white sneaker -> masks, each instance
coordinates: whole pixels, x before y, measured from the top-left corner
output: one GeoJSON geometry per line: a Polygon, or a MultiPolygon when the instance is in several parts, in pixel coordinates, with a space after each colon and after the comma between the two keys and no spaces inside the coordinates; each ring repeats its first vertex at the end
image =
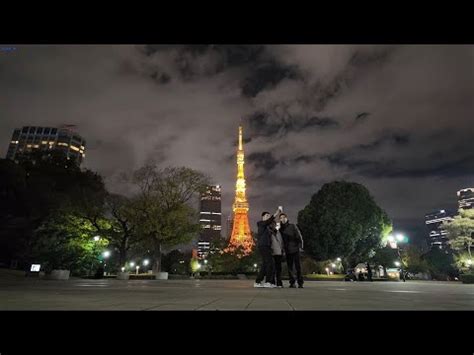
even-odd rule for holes
{"type": "Polygon", "coordinates": [[[265,282],[263,285],[264,288],[274,288],[277,286],[268,282],[265,282]]]}
{"type": "Polygon", "coordinates": [[[260,288],[264,287],[262,283],[259,283],[255,282],[253,287],[256,288],[260,288]]]}

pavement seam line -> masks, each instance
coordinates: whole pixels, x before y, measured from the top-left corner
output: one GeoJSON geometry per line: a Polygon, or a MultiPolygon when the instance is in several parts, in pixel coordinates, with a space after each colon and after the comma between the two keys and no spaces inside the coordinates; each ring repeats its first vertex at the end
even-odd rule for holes
{"type": "Polygon", "coordinates": [[[211,304],[221,299],[222,298],[218,298],[212,301],[202,305],[196,308],[195,310],[199,310],[199,309],[211,304]]]}

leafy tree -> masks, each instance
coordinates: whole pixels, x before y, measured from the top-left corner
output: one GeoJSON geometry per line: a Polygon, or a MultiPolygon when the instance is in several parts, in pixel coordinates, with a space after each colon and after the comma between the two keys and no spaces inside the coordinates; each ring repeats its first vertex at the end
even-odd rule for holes
{"type": "Polygon", "coordinates": [[[77,165],[58,152],[51,152],[48,157],[35,152],[18,157],[18,164],[8,160],[0,160],[0,167],[1,176],[0,183],[0,192],[4,198],[0,198],[0,249],[5,250],[7,258],[19,258],[25,267],[31,252],[31,248],[36,238],[35,233],[41,225],[58,213],[67,214],[77,214],[101,204],[101,196],[105,196],[105,187],[100,176],[88,170],[81,171],[77,165]]]}
{"type": "Polygon", "coordinates": [[[452,249],[461,252],[467,250],[470,258],[472,259],[471,247],[473,246],[474,240],[474,209],[459,209],[459,215],[455,216],[451,222],[444,222],[443,226],[448,233],[449,243],[452,249]]]}
{"type": "Polygon", "coordinates": [[[103,239],[97,242],[93,238],[96,229],[88,221],[70,214],[58,214],[49,218],[40,226],[36,232],[36,237],[32,245],[32,252],[31,259],[42,264],[47,272],[53,269],[69,269],[73,273],[85,273],[98,263],[98,258],[102,249],[107,245],[107,241],[103,239]]]}
{"type": "Polygon", "coordinates": [[[430,273],[433,279],[442,280],[446,280],[455,276],[456,276],[456,271],[453,266],[454,260],[452,254],[437,248],[433,248],[427,253],[423,255],[423,259],[427,261],[428,267],[430,273]]]}
{"type": "Polygon", "coordinates": [[[462,273],[470,273],[472,269],[473,265],[473,262],[470,256],[467,251],[463,251],[453,255],[454,261],[454,266],[462,273]]]}
{"type": "Polygon", "coordinates": [[[190,270],[189,267],[191,259],[190,253],[184,253],[178,250],[173,250],[168,253],[163,255],[162,260],[162,269],[170,273],[184,274],[188,274],[190,270]]]}
{"type": "Polygon", "coordinates": [[[377,248],[381,245],[383,237],[391,231],[392,224],[386,213],[377,205],[367,189],[360,184],[341,181],[337,181],[323,185],[317,193],[313,195],[310,202],[298,215],[298,224],[305,241],[305,250],[318,261],[341,258],[345,264],[354,264],[371,256],[377,248]]]}
{"type": "Polygon", "coordinates": [[[402,249],[401,250],[401,255],[403,264],[405,271],[409,272],[414,274],[427,272],[429,269],[427,262],[423,259],[421,250],[417,247],[413,245],[409,245],[402,249]]]}
{"type": "Polygon", "coordinates": [[[371,259],[371,263],[382,266],[384,271],[384,274],[386,277],[387,273],[387,268],[392,267],[393,267],[394,263],[394,262],[398,260],[398,256],[396,251],[390,247],[389,246],[385,246],[376,250],[375,254],[371,259]]]}
{"type": "Polygon", "coordinates": [[[160,170],[155,166],[146,166],[134,172],[130,180],[139,190],[138,194],[134,200],[131,209],[132,223],[137,227],[137,231],[143,236],[143,240],[153,253],[154,258],[153,271],[158,273],[161,269],[161,256],[163,247],[169,247],[190,241],[200,230],[197,211],[189,205],[193,197],[204,191],[209,181],[207,177],[201,173],[185,167],[168,167],[160,170]]]}
{"type": "Polygon", "coordinates": [[[121,195],[108,193],[105,197],[103,205],[97,204],[93,205],[89,208],[84,210],[84,218],[88,220],[96,229],[97,233],[108,240],[111,246],[118,254],[117,266],[122,267],[125,265],[129,251],[133,247],[139,242],[139,237],[136,232],[137,228],[133,223],[133,200],[121,195]]]}

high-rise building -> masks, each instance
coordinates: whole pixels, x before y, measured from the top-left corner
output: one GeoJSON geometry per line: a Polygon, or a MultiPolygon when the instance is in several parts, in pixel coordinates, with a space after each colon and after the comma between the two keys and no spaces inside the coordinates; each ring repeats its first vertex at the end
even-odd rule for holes
{"type": "Polygon", "coordinates": [[[457,192],[459,209],[469,209],[474,208],[474,188],[465,188],[463,189],[462,189],[457,192]]]}
{"type": "Polygon", "coordinates": [[[254,243],[250,230],[248,217],[249,205],[246,198],[246,184],[244,172],[244,153],[242,139],[242,126],[239,126],[239,136],[237,156],[237,176],[235,200],[233,207],[233,219],[232,232],[228,246],[225,251],[232,252],[239,248],[241,248],[242,255],[248,255],[252,250],[254,243]]]}
{"type": "Polygon", "coordinates": [[[439,210],[425,215],[425,225],[427,226],[429,234],[428,237],[428,243],[432,248],[437,247],[441,249],[445,249],[448,245],[447,243],[448,241],[447,232],[443,226],[443,222],[449,222],[453,220],[453,214],[444,210],[439,210]]]}
{"type": "Polygon", "coordinates": [[[232,213],[230,213],[227,218],[226,229],[226,233],[225,237],[226,241],[229,241],[231,236],[233,224],[233,218],[232,213]]]}
{"type": "Polygon", "coordinates": [[[51,151],[55,150],[63,152],[67,158],[73,160],[80,166],[85,156],[85,149],[86,141],[72,129],[74,126],[63,126],[58,128],[50,127],[25,126],[14,130],[10,144],[7,153],[6,158],[14,161],[23,153],[38,151],[43,152],[45,156],[51,151]]]}
{"type": "Polygon", "coordinates": [[[207,187],[207,190],[201,194],[200,201],[200,219],[201,231],[198,239],[197,246],[198,257],[203,258],[207,256],[210,248],[210,244],[213,239],[221,237],[222,224],[221,217],[221,187],[218,185],[212,185],[207,187]]]}

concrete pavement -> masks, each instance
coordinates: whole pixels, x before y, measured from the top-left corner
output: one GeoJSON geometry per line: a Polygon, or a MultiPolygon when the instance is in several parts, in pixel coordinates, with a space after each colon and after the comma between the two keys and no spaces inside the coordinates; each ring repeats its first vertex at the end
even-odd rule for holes
{"type": "Polygon", "coordinates": [[[67,281],[26,279],[0,279],[0,310],[474,310],[474,285],[466,285],[459,283],[415,281],[401,282],[370,282],[355,283],[335,281],[307,281],[304,289],[253,289],[253,280],[134,280],[124,281],[111,279],[95,280],[72,279],[67,281]]]}

